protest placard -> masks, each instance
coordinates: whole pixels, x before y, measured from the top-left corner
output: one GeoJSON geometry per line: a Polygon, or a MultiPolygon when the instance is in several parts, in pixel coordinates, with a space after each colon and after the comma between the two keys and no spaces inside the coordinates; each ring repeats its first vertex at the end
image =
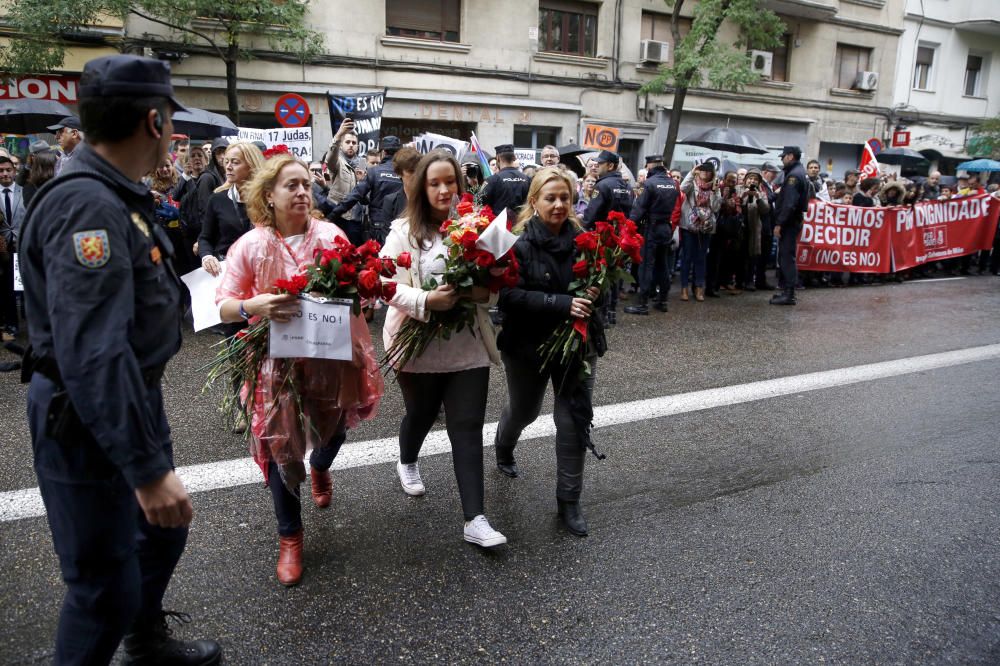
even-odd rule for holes
{"type": "Polygon", "coordinates": [[[269,355],[273,358],[315,358],[335,360],[352,360],[352,344],[350,323],[352,301],[345,299],[317,299],[301,294],[300,299],[301,311],[287,322],[271,321],[269,333],[269,355]]]}

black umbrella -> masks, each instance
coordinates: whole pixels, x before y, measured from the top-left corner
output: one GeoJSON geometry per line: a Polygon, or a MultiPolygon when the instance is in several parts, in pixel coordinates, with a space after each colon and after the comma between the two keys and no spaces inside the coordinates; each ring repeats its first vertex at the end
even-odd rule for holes
{"type": "Polygon", "coordinates": [[[923,154],[909,148],[892,147],[884,149],[877,154],[876,158],[880,163],[896,165],[917,168],[930,164],[923,154]]]}
{"type": "Polygon", "coordinates": [[[768,149],[750,134],[731,128],[712,128],[684,138],[679,143],[704,147],[717,150],[744,154],[748,153],[761,154],[769,153],[768,149]]]}
{"type": "Polygon", "coordinates": [[[0,132],[14,134],[28,134],[48,132],[48,126],[56,124],[64,118],[74,115],[70,110],[60,103],[52,100],[36,99],[7,99],[0,101],[0,132]]]}
{"type": "Polygon", "coordinates": [[[198,138],[212,138],[238,135],[239,131],[238,127],[226,116],[200,109],[188,107],[186,111],[179,111],[173,114],[174,132],[198,138]]]}

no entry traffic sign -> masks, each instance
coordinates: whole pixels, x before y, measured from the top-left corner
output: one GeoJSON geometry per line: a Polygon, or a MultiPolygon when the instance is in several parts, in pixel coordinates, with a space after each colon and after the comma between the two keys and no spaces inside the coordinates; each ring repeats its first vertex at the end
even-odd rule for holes
{"type": "Polygon", "coordinates": [[[287,128],[294,127],[301,127],[306,125],[310,117],[311,112],[305,99],[297,94],[290,93],[280,96],[275,106],[275,115],[280,125],[287,128]]]}

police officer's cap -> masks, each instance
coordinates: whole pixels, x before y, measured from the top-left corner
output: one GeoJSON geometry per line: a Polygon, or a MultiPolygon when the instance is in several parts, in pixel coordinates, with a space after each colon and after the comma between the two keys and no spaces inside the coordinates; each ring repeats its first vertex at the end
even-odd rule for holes
{"type": "Polygon", "coordinates": [[[81,121],[75,116],[67,116],[59,121],[57,124],[47,127],[47,129],[54,132],[66,128],[78,130],[82,130],[81,121]]]}
{"type": "Polygon", "coordinates": [[[615,153],[607,150],[602,150],[596,159],[597,163],[605,163],[618,164],[620,160],[619,156],[615,153]]]}
{"type": "Polygon", "coordinates": [[[663,159],[661,154],[653,154],[645,156],[645,163],[649,164],[652,163],[662,163],[663,159]]]}
{"type": "Polygon", "coordinates": [[[514,153],[514,146],[511,144],[503,144],[495,146],[495,154],[499,155],[505,153],[514,153]]]}
{"type": "Polygon", "coordinates": [[[188,110],[175,98],[170,78],[170,68],[164,61],[130,55],[115,55],[96,58],[87,62],[80,77],[79,88],[80,99],[107,97],[163,97],[169,99],[175,110],[180,111],[188,110]]]}
{"type": "Polygon", "coordinates": [[[797,146],[786,146],[782,148],[781,157],[789,154],[793,155],[796,159],[800,159],[802,154],[801,148],[797,146]]]}
{"type": "Polygon", "coordinates": [[[381,145],[382,150],[388,153],[394,153],[399,150],[402,146],[400,139],[392,134],[382,138],[381,145]]]}

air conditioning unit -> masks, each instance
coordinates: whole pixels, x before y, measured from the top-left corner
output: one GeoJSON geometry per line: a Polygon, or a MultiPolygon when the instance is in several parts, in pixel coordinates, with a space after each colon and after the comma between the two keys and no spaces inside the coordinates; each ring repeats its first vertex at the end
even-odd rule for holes
{"type": "Polygon", "coordinates": [[[750,50],[751,62],[751,70],[764,78],[770,78],[772,75],[773,53],[768,51],[750,50]]]}
{"type": "Polygon", "coordinates": [[[669,42],[665,42],[653,40],[640,40],[640,61],[645,62],[664,63],[669,61],[669,42]]]}
{"type": "Polygon", "coordinates": [[[879,74],[876,72],[864,71],[858,73],[853,88],[864,91],[874,91],[877,89],[879,81],[879,74]]]}

